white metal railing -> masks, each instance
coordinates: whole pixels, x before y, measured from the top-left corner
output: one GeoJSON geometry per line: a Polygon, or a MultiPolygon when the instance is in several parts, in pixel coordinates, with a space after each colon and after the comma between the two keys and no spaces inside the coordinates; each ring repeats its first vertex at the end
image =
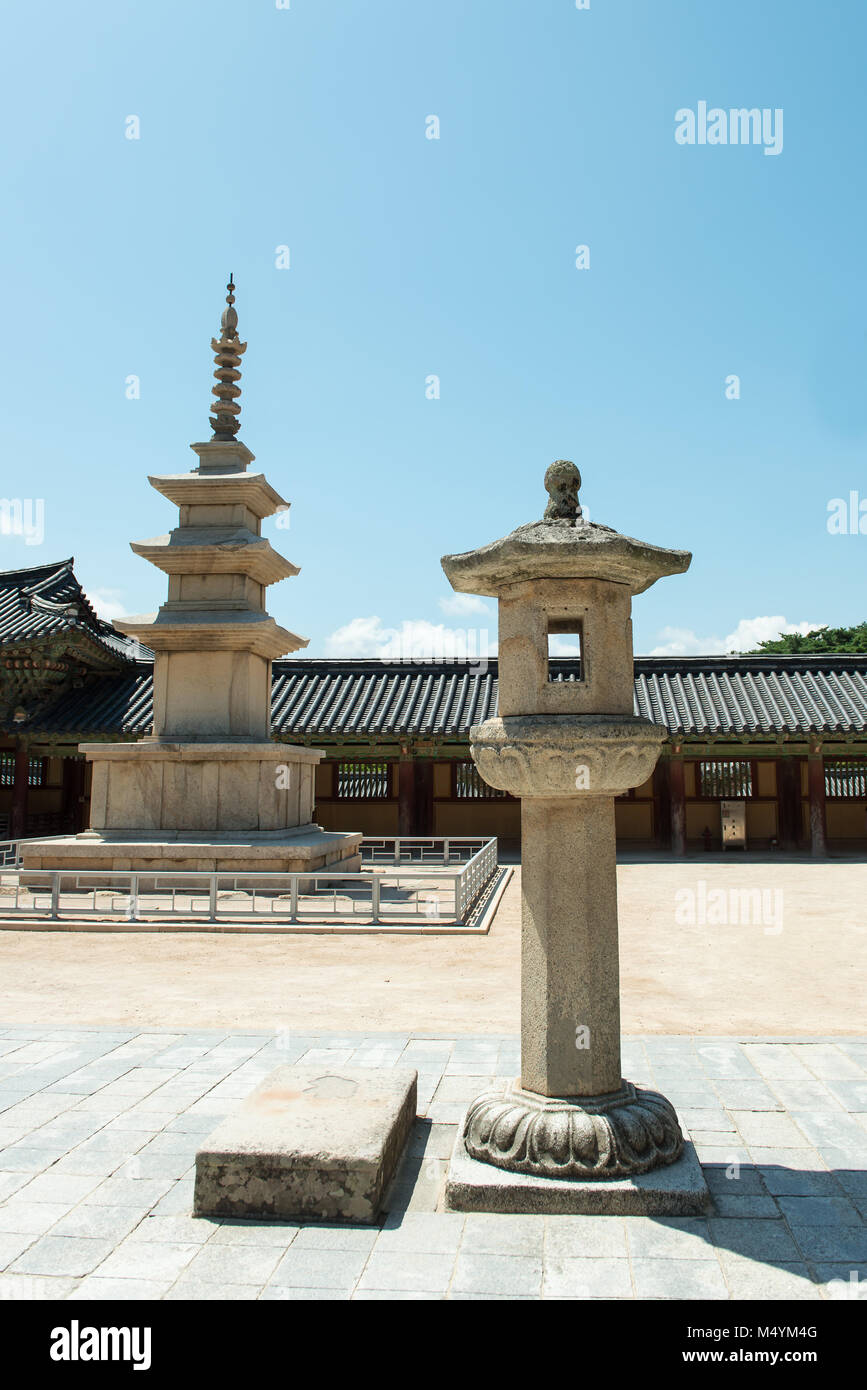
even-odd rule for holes
{"type": "Polygon", "coordinates": [[[185,871],[114,871],[51,869],[5,871],[0,878],[0,917],[24,917],[54,920],[117,916],[128,922],[204,917],[209,921],[243,919],[273,923],[367,923],[374,925],[426,922],[444,927],[464,925],[497,871],[497,840],[478,841],[480,848],[455,870],[427,868],[372,869],[355,873],[330,871],[213,873],[185,871]]]}
{"type": "Polygon", "coordinates": [[[468,861],[489,842],[488,837],[455,836],[449,837],[364,837],[361,846],[362,863],[462,863],[468,861]]]}
{"type": "Polygon", "coordinates": [[[17,867],[21,862],[21,846],[33,841],[37,840],[41,843],[48,840],[56,840],[68,837],[62,834],[46,835],[33,836],[11,840],[0,840],[0,869],[10,867],[17,867]]]}
{"type": "Polygon", "coordinates": [[[497,839],[491,839],[482,845],[479,851],[468,860],[456,884],[456,896],[455,911],[457,919],[463,921],[489,881],[497,870],[497,839]]]}

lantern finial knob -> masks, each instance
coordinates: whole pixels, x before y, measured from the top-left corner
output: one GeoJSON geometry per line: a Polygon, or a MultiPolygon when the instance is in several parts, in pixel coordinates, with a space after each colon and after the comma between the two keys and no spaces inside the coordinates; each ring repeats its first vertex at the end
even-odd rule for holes
{"type": "Polygon", "coordinates": [[[544,515],[544,521],[567,520],[576,521],[583,515],[578,500],[578,492],[581,485],[581,476],[578,468],[572,461],[559,459],[552,463],[545,472],[544,484],[550,499],[547,504],[544,515]]]}

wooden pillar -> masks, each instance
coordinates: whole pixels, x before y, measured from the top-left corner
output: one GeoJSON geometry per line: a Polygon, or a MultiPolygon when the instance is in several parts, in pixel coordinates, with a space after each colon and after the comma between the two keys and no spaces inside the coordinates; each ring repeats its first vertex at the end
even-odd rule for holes
{"type": "Polygon", "coordinates": [[[64,757],[62,761],[62,811],[65,825],[71,833],[77,833],[86,828],[83,824],[84,817],[83,796],[86,764],[83,759],[75,757],[64,757]]]}
{"type": "Polygon", "coordinates": [[[825,794],[824,760],[821,743],[810,744],[808,759],[808,774],[811,844],[811,851],[814,857],[828,857],[825,794]]]}
{"type": "Polygon", "coordinates": [[[665,751],[654,769],[653,780],[653,823],[654,839],[658,848],[671,849],[671,812],[670,767],[668,755],[665,751]]]}
{"type": "Polygon", "coordinates": [[[74,777],[75,760],[65,755],[62,759],[62,795],[61,808],[63,824],[63,831],[74,831],[74,804],[75,800],[74,777]]]}
{"type": "Polygon", "coordinates": [[[27,833],[27,820],[29,769],[29,750],[25,740],[19,740],[16,745],[14,769],[14,776],[9,831],[10,839],[24,838],[27,833]]]}
{"type": "Polygon", "coordinates": [[[415,787],[415,762],[410,751],[402,746],[398,766],[398,837],[408,837],[414,835],[415,809],[416,792],[415,787]]]}
{"type": "Polygon", "coordinates": [[[776,760],[776,772],[778,815],[778,830],[781,850],[794,851],[798,849],[801,836],[801,797],[800,764],[797,758],[785,757],[776,760]]]}
{"type": "Polygon", "coordinates": [[[671,848],[673,854],[683,856],[686,852],[685,780],[681,745],[673,745],[669,764],[671,848]]]}
{"type": "Polygon", "coordinates": [[[74,826],[75,833],[80,833],[88,828],[88,818],[86,812],[86,784],[88,769],[88,764],[84,758],[75,759],[76,787],[74,826]]]}

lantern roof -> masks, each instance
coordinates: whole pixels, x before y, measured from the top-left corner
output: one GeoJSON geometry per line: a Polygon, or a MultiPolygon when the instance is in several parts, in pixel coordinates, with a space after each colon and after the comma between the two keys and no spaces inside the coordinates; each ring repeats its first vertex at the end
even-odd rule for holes
{"type": "Polygon", "coordinates": [[[592,578],[627,585],[633,595],[642,592],[663,576],[686,572],[692,559],[691,552],[663,548],[628,537],[609,527],[586,520],[577,498],[582,477],[574,462],[558,459],[545,471],[545,486],[550,496],[542,519],[522,525],[506,536],[474,550],[442,558],[441,564],[455,591],[494,597],[513,584],[534,580],[592,578]]]}

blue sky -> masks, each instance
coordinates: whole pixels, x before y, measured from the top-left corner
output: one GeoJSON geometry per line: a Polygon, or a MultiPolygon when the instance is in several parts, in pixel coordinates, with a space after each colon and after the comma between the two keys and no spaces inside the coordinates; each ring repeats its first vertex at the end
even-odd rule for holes
{"type": "Polygon", "coordinates": [[[108,613],[154,611],[164,596],[164,576],[131,553],[127,542],[168,531],[176,514],[145,477],[194,465],[188,443],[208,437],[211,350],[229,269],[235,273],[244,357],[241,436],[274,486],[293,502],[290,529],[264,529],[302,572],[269,592],[269,609],[318,655],[377,652],[392,632],[496,627],[496,614],[451,604],[438,557],[486,542],[542,514],[544,467],[557,456],[578,462],[591,517],[646,540],[694,551],[690,573],[663,581],[635,602],[636,650],[712,651],[745,644],[766,625],[862,621],[867,534],[828,534],[828,502],[856,491],[867,512],[867,347],[863,79],[867,10],[861,0],[591,0],[587,11],[566,0],[300,0],[91,2],[81,9],[55,0],[6,12],[2,125],[5,495],[45,500],[43,543],[0,534],[0,565],[9,569],[75,555],[77,573],[108,613]],[[675,112],[707,106],[783,109],[783,147],[677,144],[675,112]],[[590,246],[590,268],[576,270],[575,246],[590,246]],[[124,137],[128,116],[139,117],[140,139],[124,137]],[[726,399],[729,375],[740,377],[740,399],[726,399]],[[425,138],[429,115],[440,119],[440,139],[425,138]],[[440,399],[425,397],[429,376],[439,376],[440,399]],[[277,268],[277,247],[290,247],[290,268],[277,268]],[[126,399],[131,374],[140,378],[140,399],[126,399]]]}

